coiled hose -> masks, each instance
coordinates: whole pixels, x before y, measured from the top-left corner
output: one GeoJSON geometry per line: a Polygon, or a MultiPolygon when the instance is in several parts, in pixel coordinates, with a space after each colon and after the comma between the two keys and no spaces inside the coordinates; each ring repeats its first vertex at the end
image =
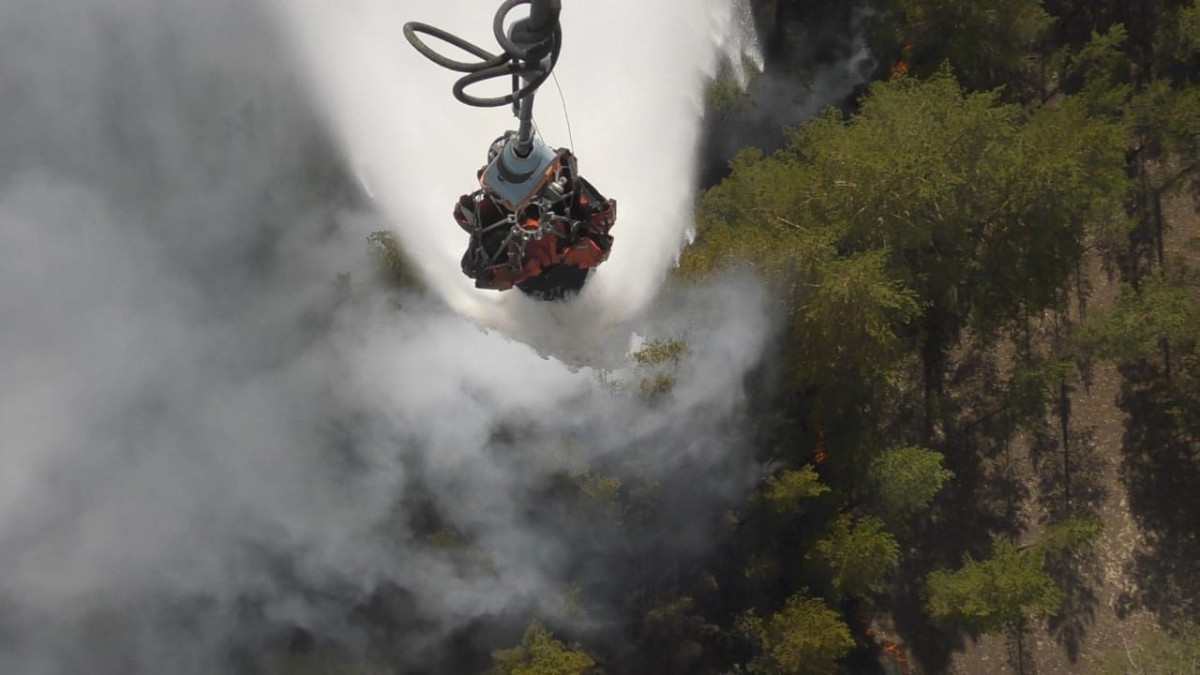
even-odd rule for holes
{"type": "Polygon", "coordinates": [[[455,82],[452,90],[456,99],[469,106],[487,108],[508,105],[518,106],[523,99],[532,95],[550,76],[558,60],[562,45],[562,30],[558,21],[559,3],[545,0],[506,0],[497,11],[493,23],[494,35],[504,52],[494,54],[447,31],[421,22],[407,22],[404,27],[404,34],[411,45],[432,62],[447,69],[467,74],[455,82]],[[509,13],[518,5],[532,4],[531,19],[541,21],[542,25],[533,27],[533,36],[542,38],[532,45],[522,46],[511,39],[505,29],[505,21],[509,13]],[[503,76],[512,76],[514,90],[505,96],[483,97],[470,94],[465,90],[472,85],[503,76]],[[456,61],[435,51],[422,40],[421,33],[440,40],[480,58],[475,62],[456,61]],[[521,85],[522,77],[527,81],[521,85]]]}

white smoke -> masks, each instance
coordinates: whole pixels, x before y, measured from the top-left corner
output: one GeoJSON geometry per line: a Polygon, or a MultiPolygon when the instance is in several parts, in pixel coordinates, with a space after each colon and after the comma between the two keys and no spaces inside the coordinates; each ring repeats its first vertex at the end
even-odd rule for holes
{"type": "MultiPolygon", "coordinates": [[[[704,182],[713,182],[726,174],[729,161],[745,147],[755,147],[771,153],[783,146],[786,140],[785,130],[800,125],[832,107],[845,108],[866,85],[877,63],[868,48],[866,23],[871,15],[871,9],[829,5],[822,8],[793,8],[788,12],[801,12],[810,16],[811,24],[805,25],[778,13],[771,20],[781,23],[772,30],[785,32],[786,36],[775,45],[770,64],[765,62],[755,42],[743,50],[757,69],[755,76],[747,80],[741,60],[731,56],[729,62],[747,94],[747,108],[710,116],[705,136],[704,159],[704,182]]],[[[750,21],[743,12],[738,12],[741,22],[750,21]]],[[[744,29],[733,34],[746,34],[744,29]]]]}
{"type": "MultiPolygon", "coordinates": [[[[447,636],[485,617],[553,613],[563,584],[617,584],[624,561],[576,516],[538,511],[547,478],[588,469],[618,473],[631,460],[669,496],[660,517],[669,521],[654,546],[680,556],[704,550],[709,519],[747,485],[748,460],[739,456],[742,379],[758,358],[767,327],[757,287],[737,279],[645,310],[688,219],[700,76],[711,55],[709,18],[675,1],[608,41],[679,71],[657,92],[663,72],[632,69],[582,46],[619,27],[616,12],[583,26],[566,11],[564,30],[581,44],[560,72],[585,173],[621,202],[625,238],[587,301],[631,322],[581,335],[572,309],[476,295],[459,277],[449,204],[469,185],[484,146],[506,121],[500,114],[461,109],[448,95],[449,76],[397,46],[397,63],[371,60],[371,27],[392,19],[381,2],[323,12],[331,37],[324,85],[358,92],[357,79],[378,96],[355,104],[352,128],[338,128],[410,246],[417,246],[435,286],[456,307],[521,324],[579,346],[576,369],[419,296],[389,297],[368,283],[364,236],[383,222],[358,204],[295,77],[296,68],[268,15],[234,0],[120,0],[13,0],[0,9],[0,544],[0,673],[255,673],[293,627],[351,652],[453,673],[441,659],[447,636]],[[635,394],[639,373],[628,369],[602,379],[596,369],[619,362],[633,331],[688,340],[674,393],[653,409],[635,394]],[[486,572],[473,572],[428,543],[425,519],[462,534],[488,559],[486,572]],[[636,107],[592,89],[619,85],[648,97],[636,107]],[[353,275],[348,292],[332,283],[340,271],[353,275]],[[582,555],[605,572],[578,574],[582,555]],[[382,596],[395,605],[360,619],[382,596]],[[674,20],[667,44],[650,43],[674,20]],[[613,376],[631,384],[614,392],[613,376]]],[[[395,19],[425,19],[451,27],[458,17],[491,13],[429,2],[433,17],[409,9],[395,19]]],[[[538,119],[551,139],[553,120],[538,119]]]]}

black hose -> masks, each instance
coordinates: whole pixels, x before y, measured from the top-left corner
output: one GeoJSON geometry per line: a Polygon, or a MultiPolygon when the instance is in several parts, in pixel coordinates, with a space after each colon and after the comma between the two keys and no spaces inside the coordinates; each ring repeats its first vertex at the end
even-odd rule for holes
{"type": "Polygon", "coordinates": [[[557,28],[553,44],[549,66],[527,84],[507,95],[496,97],[477,97],[466,93],[464,88],[477,83],[511,74],[518,75],[526,74],[525,69],[516,62],[511,61],[503,65],[467,74],[455,83],[452,90],[456,99],[465,104],[477,107],[497,107],[518,102],[535,92],[550,76],[561,52],[561,28],[557,28]]]}
{"type": "Polygon", "coordinates": [[[403,30],[408,41],[424,56],[438,65],[457,72],[470,73],[505,64],[511,59],[507,54],[495,55],[461,38],[442,29],[416,21],[406,23],[403,30]],[[444,41],[478,57],[482,60],[472,63],[453,60],[438,53],[424,43],[416,34],[423,33],[444,41]]]}
{"type": "Polygon", "coordinates": [[[505,0],[495,15],[493,24],[494,32],[504,52],[496,55],[444,30],[419,22],[407,22],[404,27],[405,37],[418,52],[439,66],[466,74],[455,82],[452,90],[456,99],[465,104],[476,107],[497,107],[517,103],[534,93],[550,76],[559,58],[562,44],[562,32],[558,19],[561,9],[560,0],[505,0]],[[531,19],[521,22],[522,35],[539,41],[523,48],[509,38],[504,29],[504,23],[511,10],[522,4],[532,4],[531,19]],[[514,91],[504,96],[492,97],[479,97],[466,93],[466,87],[488,80],[509,75],[514,76],[514,91]],[[438,39],[480,58],[476,63],[453,60],[433,50],[419,37],[420,33],[438,39]],[[530,78],[526,85],[518,87],[520,77],[530,78]],[[542,63],[548,56],[550,62],[543,67],[542,63]]]}
{"type": "Polygon", "coordinates": [[[531,7],[529,21],[531,30],[539,32],[547,32],[553,25],[557,25],[560,12],[561,12],[561,0],[533,0],[531,7]]]}
{"type": "Polygon", "coordinates": [[[505,0],[494,17],[493,26],[494,35],[504,51],[517,60],[540,60],[551,50],[545,49],[547,40],[552,39],[555,34],[561,35],[561,29],[557,20],[558,15],[545,0],[505,0]],[[533,6],[530,19],[518,22],[515,28],[519,29],[523,37],[529,38],[530,47],[526,48],[519,45],[508,36],[504,23],[508,13],[514,8],[524,4],[529,4],[533,6]],[[553,18],[553,25],[534,25],[533,12],[541,13],[543,24],[553,18]]]}

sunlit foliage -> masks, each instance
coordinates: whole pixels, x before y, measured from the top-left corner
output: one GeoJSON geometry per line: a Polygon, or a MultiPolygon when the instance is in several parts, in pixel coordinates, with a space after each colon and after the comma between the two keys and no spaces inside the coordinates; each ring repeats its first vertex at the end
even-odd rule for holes
{"type": "Polygon", "coordinates": [[[489,671],[489,675],[590,675],[598,672],[595,660],[580,648],[567,646],[555,637],[537,621],[528,627],[520,644],[513,648],[493,652],[494,667],[489,671]]]}
{"type": "Polygon", "coordinates": [[[983,633],[994,633],[1009,629],[1023,629],[1034,619],[1051,615],[1058,610],[1062,595],[1059,589],[1043,569],[1044,551],[1037,547],[1019,549],[1010,543],[1001,541],[994,546],[991,557],[979,562],[968,554],[961,569],[954,571],[936,571],[929,576],[927,610],[932,618],[983,633]]]}
{"type": "Polygon", "coordinates": [[[816,542],[815,553],[829,570],[835,592],[844,597],[866,598],[883,592],[899,561],[899,547],[894,537],[884,529],[883,521],[871,515],[857,520],[844,513],[834,521],[826,537],[816,542]]]}
{"type": "Polygon", "coordinates": [[[798,675],[802,674],[823,675],[837,673],[837,661],[849,653],[854,644],[848,629],[835,612],[827,608],[821,600],[798,594],[789,598],[784,607],[765,621],[751,612],[740,618],[738,626],[741,632],[758,647],[759,655],[747,665],[746,671],[754,675],[798,675]]]}

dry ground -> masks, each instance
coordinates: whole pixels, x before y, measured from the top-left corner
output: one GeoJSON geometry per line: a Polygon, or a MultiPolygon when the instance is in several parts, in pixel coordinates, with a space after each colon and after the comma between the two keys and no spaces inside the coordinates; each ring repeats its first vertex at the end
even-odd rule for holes
{"type": "MultiPolygon", "coordinates": [[[[1123,474],[1128,417],[1118,404],[1124,379],[1113,366],[1097,367],[1087,384],[1076,387],[1072,395],[1069,434],[1073,444],[1071,463],[1074,504],[1086,503],[1104,520],[1105,531],[1091,551],[1074,560],[1074,570],[1060,576],[1070,619],[1045,621],[1018,646],[1012,638],[985,637],[977,641],[966,640],[965,648],[953,656],[947,671],[958,674],[1040,673],[1096,673],[1104,665],[1121,667],[1127,645],[1134,645],[1162,631],[1162,624],[1175,610],[1169,606],[1155,606],[1154,597],[1167,604],[1172,598],[1147,585],[1158,583],[1156,577],[1144,575],[1145,565],[1156,554],[1132,509],[1128,485],[1123,474]]],[[[988,467],[990,475],[1007,477],[1023,486],[1026,497],[1019,502],[1027,540],[1034,538],[1049,512],[1066,501],[1060,490],[1062,470],[1061,435],[1055,432],[1051,439],[1028,433],[988,467]]],[[[1187,256],[1191,265],[1200,264],[1200,255],[1186,243],[1200,237],[1200,200],[1180,195],[1163,204],[1167,225],[1166,256],[1187,256]]],[[[1111,306],[1119,293],[1119,281],[1104,271],[1097,254],[1089,254],[1087,274],[1091,287],[1086,306],[1087,312],[1111,306]]],[[[1195,572],[1185,571],[1185,578],[1195,577],[1195,572]]],[[[1048,429],[1057,432],[1054,420],[1048,429]]]]}

